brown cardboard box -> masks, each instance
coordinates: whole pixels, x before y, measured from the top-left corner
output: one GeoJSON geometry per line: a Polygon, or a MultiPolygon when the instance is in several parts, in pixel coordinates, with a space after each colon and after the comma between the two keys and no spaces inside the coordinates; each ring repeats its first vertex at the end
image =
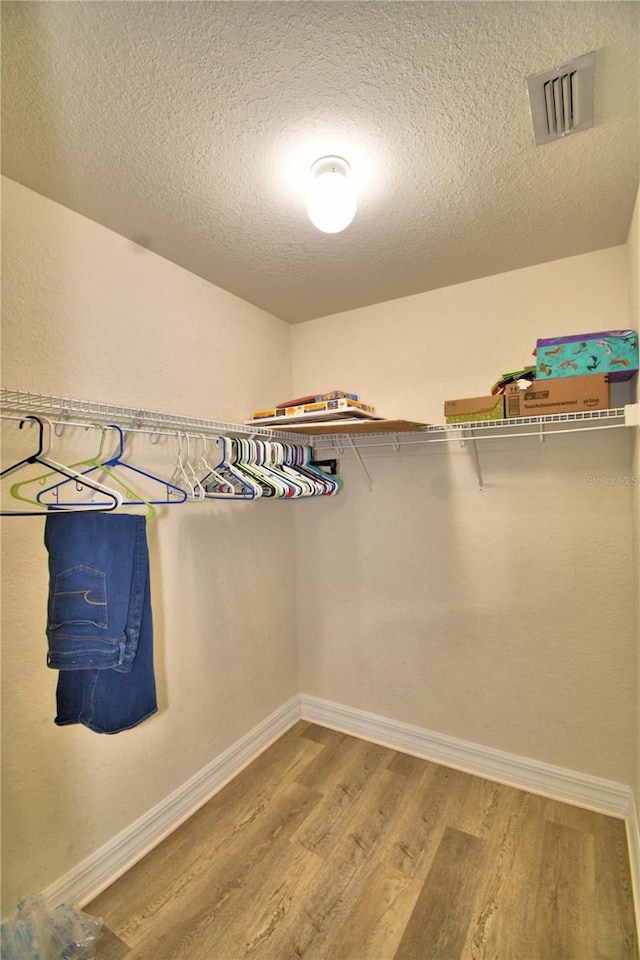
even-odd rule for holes
{"type": "Polygon", "coordinates": [[[504,403],[502,395],[490,395],[481,397],[456,399],[445,401],[444,406],[445,419],[447,423],[469,422],[485,420],[494,420],[503,419],[504,413],[504,403]]]}
{"type": "Polygon", "coordinates": [[[516,383],[508,385],[505,394],[505,418],[524,417],[607,409],[609,405],[609,389],[608,376],[604,374],[592,374],[582,376],[548,379],[535,381],[523,391],[516,383]]]}

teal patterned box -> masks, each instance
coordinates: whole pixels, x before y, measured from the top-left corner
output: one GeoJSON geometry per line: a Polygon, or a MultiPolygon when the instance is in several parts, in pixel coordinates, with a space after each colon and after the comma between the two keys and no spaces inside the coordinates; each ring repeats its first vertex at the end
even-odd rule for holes
{"type": "Polygon", "coordinates": [[[608,374],[610,382],[629,380],[638,370],[638,336],[635,330],[619,330],[568,336],[537,340],[536,355],[536,380],[595,374],[608,374]]]}

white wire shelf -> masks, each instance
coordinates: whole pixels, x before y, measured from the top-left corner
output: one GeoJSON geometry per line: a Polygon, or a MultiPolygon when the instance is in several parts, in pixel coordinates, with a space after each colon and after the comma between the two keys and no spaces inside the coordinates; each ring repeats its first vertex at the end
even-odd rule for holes
{"type": "Polygon", "coordinates": [[[538,437],[541,442],[551,435],[640,426],[640,403],[627,406],[595,411],[571,412],[560,414],[427,426],[421,429],[404,432],[392,429],[387,432],[374,433],[359,434],[349,433],[315,436],[317,454],[326,454],[329,450],[341,453],[346,449],[351,451],[357,459],[371,491],[373,483],[363,457],[367,450],[384,447],[391,447],[396,451],[408,447],[422,444],[457,443],[470,449],[473,459],[480,490],[484,490],[484,482],[477,444],[480,440],[503,439],[521,437],[538,437]]]}
{"type": "Polygon", "coordinates": [[[391,447],[398,452],[400,446],[456,442],[463,446],[468,443],[473,455],[480,489],[485,488],[476,443],[481,440],[537,436],[540,440],[557,433],[591,432],[598,430],[640,426],[640,407],[638,403],[611,409],[452,424],[432,425],[406,431],[384,426],[384,421],[380,421],[380,432],[319,434],[313,437],[288,430],[279,431],[264,427],[182,416],[144,409],[1,388],[0,393],[0,409],[22,415],[39,414],[58,424],[109,422],[115,421],[125,430],[139,430],[145,432],[175,432],[224,436],[261,437],[314,445],[316,455],[329,451],[351,450],[357,458],[371,488],[372,482],[361,454],[370,448],[391,447]]]}
{"type": "Polygon", "coordinates": [[[315,441],[318,448],[352,447],[356,445],[361,450],[371,447],[407,445],[411,444],[465,442],[501,438],[536,436],[544,437],[557,433],[583,432],[640,425],[640,403],[623,407],[600,410],[504,419],[433,425],[409,432],[391,431],[369,432],[365,434],[336,433],[316,436],[315,441]]]}
{"type": "Polygon", "coordinates": [[[116,422],[126,430],[175,431],[220,436],[260,437],[309,444],[313,442],[309,437],[288,431],[279,431],[264,427],[182,416],[139,408],[1,388],[0,393],[0,408],[4,411],[9,411],[21,414],[39,414],[58,424],[71,423],[116,422]]]}

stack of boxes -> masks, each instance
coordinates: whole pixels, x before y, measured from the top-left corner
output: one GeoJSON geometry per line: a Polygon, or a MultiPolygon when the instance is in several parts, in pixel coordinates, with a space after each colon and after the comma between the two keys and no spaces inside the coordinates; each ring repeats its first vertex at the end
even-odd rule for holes
{"type": "Polygon", "coordinates": [[[376,416],[374,407],[361,401],[358,395],[337,390],[328,393],[305,396],[281,403],[273,408],[254,412],[250,424],[260,424],[279,428],[296,424],[327,422],[337,420],[341,423],[355,419],[381,419],[376,416]]]}
{"type": "Polygon", "coordinates": [[[524,390],[518,382],[506,383],[489,396],[445,401],[444,410],[447,423],[493,420],[581,411],[600,410],[632,402],[630,382],[638,371],[638,335],[634,330],[618,330],[537,340],[535,377],[524,390]]]}

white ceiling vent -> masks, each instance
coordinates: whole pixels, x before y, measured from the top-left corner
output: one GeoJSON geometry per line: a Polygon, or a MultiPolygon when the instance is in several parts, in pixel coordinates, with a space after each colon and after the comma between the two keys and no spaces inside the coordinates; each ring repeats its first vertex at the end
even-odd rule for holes
{"type": "Polygon", "coordinates": [[[527,78],[535,141],[537,146],[593,126],[594,75],[595,55],[592,51],[565,64],[527,78]]]}

